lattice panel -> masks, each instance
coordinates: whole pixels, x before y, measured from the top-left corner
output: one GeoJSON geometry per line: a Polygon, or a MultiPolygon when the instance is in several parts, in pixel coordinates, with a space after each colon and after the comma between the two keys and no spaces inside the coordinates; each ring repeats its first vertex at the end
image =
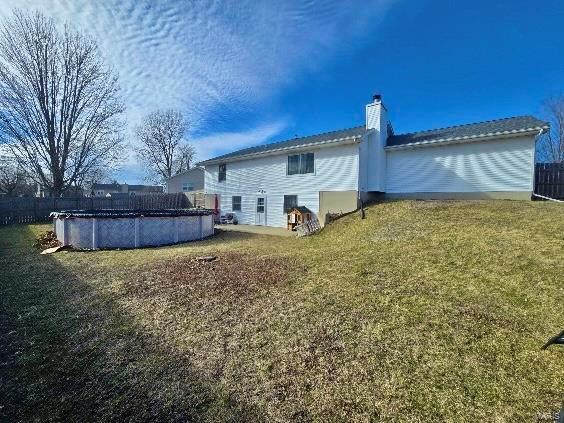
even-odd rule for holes
{"type": "Polygon", "coordinates": [[[175,242],[175,231],[174,218],[162,218],[140,218],[139,229],[140,245],[156,245],[171,244],[175,242]]]}
{"type": "Polygon", "coordinates": [[[98,248],[113,248],[122,247],[126,248],[135,246],[135,226],[134,219],[125,218],[123,219],[100,219],[98,223],[98,248]]]}

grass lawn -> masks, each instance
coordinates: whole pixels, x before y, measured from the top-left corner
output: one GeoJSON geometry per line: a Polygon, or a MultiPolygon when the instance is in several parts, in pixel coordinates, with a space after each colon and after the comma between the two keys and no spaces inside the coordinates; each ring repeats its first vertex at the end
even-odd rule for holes
{"type": "Polygon", "coordinates": [[[35,237],[50,225],[11,226],[0,229],[0,421],[58,420],[303,421],[533,421],[560,407],[564,396],[564,348],[556,346],[541,352],[544,341],[564,328],[564,207],[560,204],[502,201],[478,202],[427,202],[399,201],[370,206],[365,220],[351,214],[311,238],[299,239],[227,232],[203,242],[151,249],[89,252],[63,252],[42,257],[32,245],[35,237]],[[205,253],[219,256],[217,261],[203,264],[192,259],[205,253]]]}

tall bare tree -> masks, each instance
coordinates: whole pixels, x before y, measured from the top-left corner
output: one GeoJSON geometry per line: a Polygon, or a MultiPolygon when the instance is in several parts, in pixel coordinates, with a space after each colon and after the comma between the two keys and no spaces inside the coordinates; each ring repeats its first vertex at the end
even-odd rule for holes
{"type": "Polygon", "coordinates": [[[149,177],[156,182],[160,182],[178,173],[190,169],[195,158],[195,149],[183,139],[186,128],[186,124],[181,113],[175,110],[164,110],[150,113],[136,129],[136,134],[140,144],[137,150],[138,159],[147,166],[149,177]]]}
{"type": "Polygon", "coordinates": [[[93,39],[66,26],[62,30],[58,30],[53,20],[39,13],[28,13],[16,9],[12,18],[4,21],[0,28],[0,136],[10,147],[14,155],[36,181],[57,196],[61,195],[79,180],[94,169],[110,166],[118,159],[122,125],[121,116],[125,108],[119,98],[119,89],[116,75],[104,63],[96,43],[93,39]]]}
{"type": "Polygon", "coordinates": [[[547,117],[550,123],[550,129],[539,141],[537,149],[537,156],[540,161],[545,162],[560,163],[564,162],[564,95],[552,97],[545,101],[544,106],[547,117]]]}

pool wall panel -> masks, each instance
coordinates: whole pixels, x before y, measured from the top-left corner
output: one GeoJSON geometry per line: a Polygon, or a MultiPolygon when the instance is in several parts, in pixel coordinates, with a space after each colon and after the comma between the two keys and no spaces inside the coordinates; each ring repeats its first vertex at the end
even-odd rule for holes
{"type": "Polygon", "coordinates": [[[205,215],[201,216],[151,217],[122,217],[118,218],[102,217],[56,217],[54,223],[57,239],[64,245],[71,245],[76,248],[85,249],[110,248],[133,248],[137,247],[165,245],[205,238],[214,234],[214,224],[212,215],[205,215]]]}

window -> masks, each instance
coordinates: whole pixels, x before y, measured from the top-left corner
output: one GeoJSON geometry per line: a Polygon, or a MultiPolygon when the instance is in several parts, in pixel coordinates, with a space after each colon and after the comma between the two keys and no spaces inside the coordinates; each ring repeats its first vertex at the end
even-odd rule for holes
{"type": "Polygon", "coordinates": [[[298,206],[298,199],[297,195],[284,195],[284,214],[288,213],[291,209],[298,206]]]}
{"type": "Polygon", "coordinates": [[[182,186],[182,191],[184,192],[193,191],[193,185],[188,183],[184,183],[182,186]]]}
{"type": "Polygon", "coordinates": [[[218,182],[225,181],[226,179],[226,164],[221,164],[219,165],[218,182]]]}
{"type": "Polygon", "coordinates": [[[265,200],[263,197],[259,197],[258,199],[257,197],[257,213],[264,213],[265,209],[265,200]]]}
{"type": "Polygon", "coordinates": [[[304,153],[288,156],[287,173],[289,175],[314,173],[314,153],[304,153]]]}
{"type": "Polygon", "coordinates": [[[232,199],[232,211],[241,211],[241,196],[233,196],[232,199]]]}

